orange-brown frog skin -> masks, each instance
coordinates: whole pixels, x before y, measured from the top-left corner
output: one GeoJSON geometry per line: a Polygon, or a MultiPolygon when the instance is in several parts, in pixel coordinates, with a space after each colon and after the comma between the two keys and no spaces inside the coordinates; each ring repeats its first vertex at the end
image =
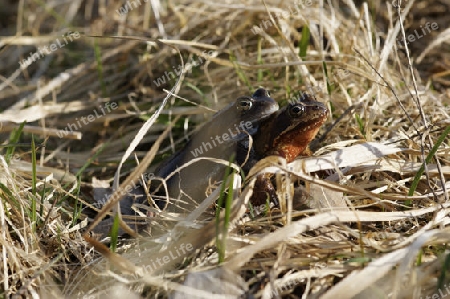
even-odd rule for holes
{"type": "MultiPolygon", "coordinates": [[[[287,163],[292,162],[297,156],[307,156],[311,155],[308,145],[314,139],[320,128],[324,123],[328,117],[329,112],[325,105],[315,100],[311,95],[303,94],[302,98],[298,101],[290,104],[272,115],[268,119],[261,123],[257,133],[254,135],[253,164],[267,156],[274,155],[285,158],[287,163]]],[[[270,180],[271,175],[260,175],[257,180],[254,190],[254,194],[251,200],[252,204],[257,205],[266,203],[268,195],[272,201],[277,201],[275,190],[270,180]]]]}

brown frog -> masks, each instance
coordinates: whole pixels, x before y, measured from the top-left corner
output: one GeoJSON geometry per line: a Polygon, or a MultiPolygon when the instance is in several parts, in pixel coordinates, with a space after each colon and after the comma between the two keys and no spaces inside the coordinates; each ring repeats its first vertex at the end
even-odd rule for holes
{"type": "MultiPolygon", "coordinates": [[[[292,162],[297,156],[310,156],[311,152],[308,147],[310,142],[314,139],[320,128],[326,120],[329,112],[325,105],[317,101],[310,94],[304,94],[299,100],[284,107],[260,124],[258,131],[253,137],[254,145],[251,151],[252,162],[246,167],[249,168],[258,161],[268,156],[273,155],[279,156],[285,158],[287,163],[292,162]]],[[[258,176],[254,189],[254,193],[251,199],[252,205],[260,205],[266,203],[268,196],[272,201],[277,202],[277,198],[274,186],[271,182],[271,174],[258,176]]]]}

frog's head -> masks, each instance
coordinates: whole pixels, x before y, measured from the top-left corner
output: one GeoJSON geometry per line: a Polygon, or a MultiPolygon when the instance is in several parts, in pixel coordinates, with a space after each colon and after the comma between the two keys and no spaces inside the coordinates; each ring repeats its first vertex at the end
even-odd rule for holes
{"type": "Polygon", "coordinates": [[[317,101],[310,95],[304,94],[301,100],[291,103],[276,113],[261,125],[261,131],[267,136],[258,136],[256,143],[256,147],[263,151],[264,155],[277,155],[286,158],[287,162],[291,162],[305,151],[311,141],[316,135],[321,126],[326,120],[328,116],[328,110],[325,105],[317,101]]]}
{"type": "Polygon", "coordinates": [[[270,96],[269,92],[263,88],[258,88],[252,96],[244,96],[240,97],[235,101],[234,105],[239,113],[240,123],[247,123],[249,127],[253,128],[248,132],[251,134],[255,133],[259,123],[267,118],[274,113],[279,109],[278,103],[272,98],[270,96]]]}

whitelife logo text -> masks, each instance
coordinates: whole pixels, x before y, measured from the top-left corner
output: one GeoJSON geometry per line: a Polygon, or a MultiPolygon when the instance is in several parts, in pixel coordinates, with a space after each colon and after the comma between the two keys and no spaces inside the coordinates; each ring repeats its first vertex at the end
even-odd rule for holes
{"type": "Polygon", "coordinates": [[[76,122],[67,124],[67,126],[63,129],[65,130],[59,130],[57,133],[58,137],[61,138],[68,135],[69,131],[73,133],[74,131],[78,131],[83,125],[87,125],[97,119],[118,108],[118,107],[117,103],[113,102],[106,102],[104,105],[105,109],[102,107],[100,107],[102,114],[99,114],[96,109],[95,111],[94,109],[93,114],[89,114],[87,117],[83,116],[81,117],[81,121],[77,118],[76,117],[76,122]]]}
{"type": "Polygon", "coordinates": [[[201,155],[202,155],[204,151],[205,153],[209,150],[211,150],[219,144],[221,144],[237,136],[241,133],[243,133],[251,129],[252,127],[252,123],[250,122],[245,122],[245,124],[242,120],[239,125],[239,127],[235,124],[234,126],[236,131],[234,131],[230,128],[228,129],[229,135],[228,133],[224,133],[220,136],[221,135],[217,135],[214,137],[210,137],[212,144],[209,142],[202,142],[202,146],[199,147],[194,149],[191,153],[195,158],[201,155]],[[217,140],[218,144],[216,144],[217,140]],[[246,129],[243,128],[245,127],[246,129]]]}
{"type": "Polygon", "coordinates": [[[57,50],[65,46],[76,39],[78,39],[80,36],[79,32],[71,32],[66,35],[62,35],[63,44],[58,37],[55,41],[55,43],[53,43],[48,46],[47,45],[43,47],[38,48],[36,52],[32,54],[30,54],[28,58],[23,60],[19,62],[21,69],[25,69],[34,62],[35,62],[46,55],[48,55],[57,50]]]}

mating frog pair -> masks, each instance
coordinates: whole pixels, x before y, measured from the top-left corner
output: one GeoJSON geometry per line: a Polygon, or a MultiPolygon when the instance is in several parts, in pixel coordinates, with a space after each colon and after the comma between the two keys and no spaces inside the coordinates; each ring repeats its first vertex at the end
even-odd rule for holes
{"type": "MultiPolygon", "coordinates": [[[[155,175],[167,180],[165,185],[152,186],[154,200],[158,207],[168,212],[189,213],[206,198],[205,193],[212,182],[217,182],[223,179],[224,170],[226,166],[204,158],[208,157],[228,161],[234,154],[238,164],[243,166],[243,170],[247,172],[258,161],[270,155],[276,155],[285,158],[288,163],[301,155],[309,155],[308,145],[328,117],[328,110],[322,103],[315,101],[313,97],[306,94],[295,103],[291,103],[280,110],[276,102],[265,89],[259,87],[251,97],[241,97],[214,115],[212,119],[195,132],[186,146],[161,165],[155,175]],[[253,138],[253,146],[249,146],[249,135],[253,138]],[[180,167],[185,167],[177,172],[172,173],[180,167]],[[173,201],[169,205],[168,198],[173,201]]],[[[276,200],[275,190],[270,180],[270,176],[262,175],[257,178],[252,203],[257,204],[265,202],[268,194],[271,200],[276,200]]],[[[148,203],[145,189],[140,185],[120,202],[122,214],[133,215],[134,211],[130,208],[133,203],[148,203]]]]}

